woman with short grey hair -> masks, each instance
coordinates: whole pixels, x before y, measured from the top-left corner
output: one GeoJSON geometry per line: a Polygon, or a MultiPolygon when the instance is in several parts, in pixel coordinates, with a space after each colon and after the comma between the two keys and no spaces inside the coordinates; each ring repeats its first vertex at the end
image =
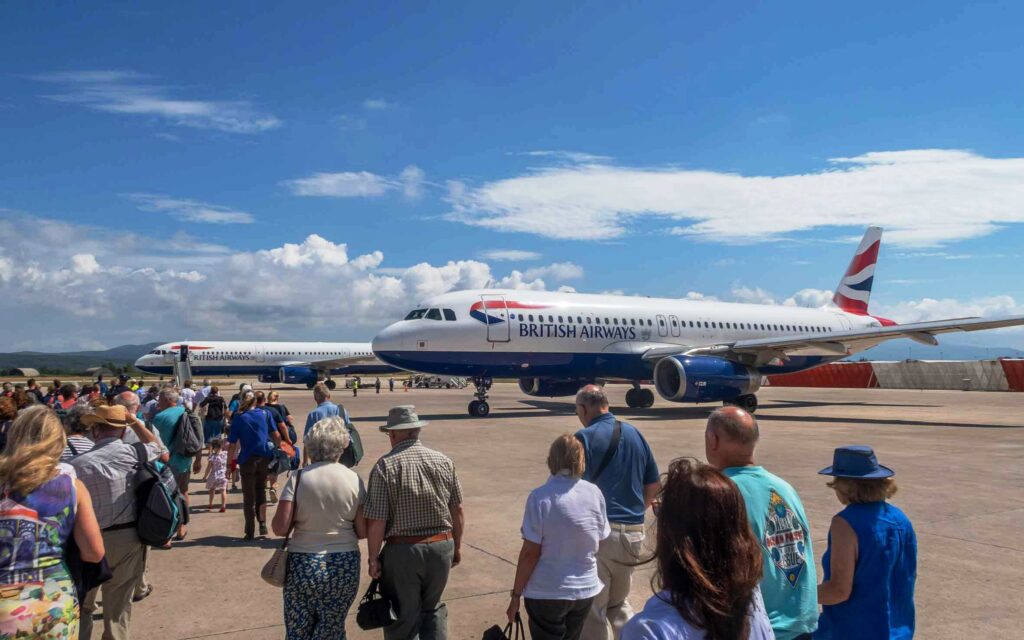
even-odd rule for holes
{"type": "Polygon", "coordinates": [[[360,556],[358,540],[366,537],[366,524],[361,505],[365,492],[364,484],[357,474],[338,462],[351,441],[342,418],[330,417],[317,422],[305,437],[303,443],[312,462],[299,472],[291,474],[282,492],[272,525],[275,535],[284,536],[292,529],[284,591],[284,615],[287,639],[345,638],[345,618],[356,596],[359,584],[360,556]]]}

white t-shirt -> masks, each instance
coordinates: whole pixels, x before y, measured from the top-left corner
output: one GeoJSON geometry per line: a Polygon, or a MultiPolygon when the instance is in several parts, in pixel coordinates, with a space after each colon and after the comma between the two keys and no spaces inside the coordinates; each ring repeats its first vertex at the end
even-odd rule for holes
{"type": "Polygon", "coordinates": [[[334,553],[358,550],[358,540],[353,526],[357,511],[365,494],[365,488],[362,480],[356,473],[339,463],[317,462],[302,469],[297,500],[294,496],[297,473],[292,473],[282,492],[280,501],[294,501],[295,526],[289,546],[290,551],[305,553],[334,553]]]}
{"type": "MultiPolygon", "coordinates": [[[[684,619],[677,609],[669,603],[670,595],[665,591],[651,597],[646,603],[642,612],[631,619],[622,629],[621,640],[703,640],[706,636],[704,630],[696,628],[684,619]]],[[[760,590],[755,588],[750,616],[751,620],[748,640],[774,640],[775,637],[765,610],[760,590]]]]}
{"type": "Polygon", "coordinates": [[[525,540],[541,545],[541,557],[524,591],[524,597],[534,599],[579,600],[596,596],[604,588],[598,577],[596,557],[600,541],[608,537],[610,532],[603,495],[594,484],[562,475],[551,476],[544,485],[532,491],[527,499],[521,533],[525,540]]]}

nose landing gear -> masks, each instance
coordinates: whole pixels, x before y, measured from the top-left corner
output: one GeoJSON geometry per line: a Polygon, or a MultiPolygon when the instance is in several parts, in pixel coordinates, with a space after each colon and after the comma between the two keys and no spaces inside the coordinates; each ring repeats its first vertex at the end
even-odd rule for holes
{"type": "Polygon", "coordinates": [[[475,400],[471,401],[468,406],[468,412],[471,417],[485,417],[489,415],[490,409],[488,402],[487,403],[488,392],[492,385],[492,379],[488,377],[476,377],[471,380],[475,387],[475,400]]]}

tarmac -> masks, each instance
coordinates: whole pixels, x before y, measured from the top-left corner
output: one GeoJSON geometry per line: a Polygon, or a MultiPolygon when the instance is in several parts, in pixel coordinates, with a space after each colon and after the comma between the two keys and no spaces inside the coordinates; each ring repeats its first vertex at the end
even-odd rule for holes
{"type": "MultiPolygon", "coordinates": [[[[830,518],[842,508],[817,471],[829,464],[834,447],[846,444],[872,444],[882,463],[895,469],[901,490],[892,501],[907,512],[917,531],[919,550],[916,602],[918,638],[1020,638],[1024,609],[1024,394],[946,391],[772,388],[761,391],[759,462],[794,485],[803,500],[810,522],[819,575],[830,518]]],[[[340,388],[333,397],[346,405],[362,437],[367,456],[357,470],[365,480],[375,460],[388,449],[385,436],[377,431],[391,405],[414,404],[422,417],[431,421],[422,436],[426,445],[448,454],[455,462],[464,489],[467,524],[462,565],[454,569],[444,598],[449,609],[449,638],[478,638],[489,625],[503,622],[520,542],[519,530],[526,494],[547,479],[545,460],[549,444],[557,435],[579,429],[571,399],[530,398],[511,384],[494,385],[489,418],[472,420],[465,413],[471,390],[420,390],[373,393],[373,388],[363,388],[356,399],[340,388]]],[[[150,572],[154,594],[135,606],[131,631],[134,638],[257,640],[284,637],[281,591],[262,582],[258,572],[280,540],[242,543],[241,493],[230,494],[228,513],[207,513],[205,487],[196,479],[190,487],[195,511],[188,538],[168,551],[150,551],[150,572]]],[[[624,409],[625,386],[609,386],[615,412],[644,432],[662,469],[677,456],[703,457],[704,423],[712,405],[678,405],[659,400],[651,409],[624,409]]],[[[300,427],[314,404],[309,390],[283,387],[282,399],[300,427]]],[[[651,568],[638,572],[630,600],[637,611],[651,594],[651,568]]],[[[349,638],[381,638],[380,632],[362,632],[355,623],[353,606],[348,627],[349,638]]]]}

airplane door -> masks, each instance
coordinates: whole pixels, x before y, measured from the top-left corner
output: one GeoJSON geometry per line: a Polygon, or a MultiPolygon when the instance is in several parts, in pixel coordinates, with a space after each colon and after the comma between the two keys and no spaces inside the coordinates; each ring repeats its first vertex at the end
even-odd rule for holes
{"type": "Polygon", "coordinates": [[[658,326],[658,332],[659,336],[664,337],[668,337],[668,331],[667,320],[665,316],[659,314],[656,318],[658,326]]]}
{"type": "Polygon", "coordinates": [[[511,341],[511,328],[506,301],[504,295],[488,294],[481,294],[484,316],[487,327],[487,341],[491,343],[506,343],[511,341]]]}
{"type": "Polygon", "coordinates": [[[852,330],[852,325],[848,318],[844,314],[836,313],[834,314],[841,324],[843,330],[852,330]]]}
{"type": "Polygon", "coordinates": [[[672,337],[680,337],[680,331],[679,322],[677,316],[669,316],[670,325],[670,329],[672,337]]]}
{"type": "Polygon", "coordinates": [[[261,363],[265,362],[265,352],[264,345],[260,344],[256,344],[254,347],[255,358],[257,363],[261,363]]]}

